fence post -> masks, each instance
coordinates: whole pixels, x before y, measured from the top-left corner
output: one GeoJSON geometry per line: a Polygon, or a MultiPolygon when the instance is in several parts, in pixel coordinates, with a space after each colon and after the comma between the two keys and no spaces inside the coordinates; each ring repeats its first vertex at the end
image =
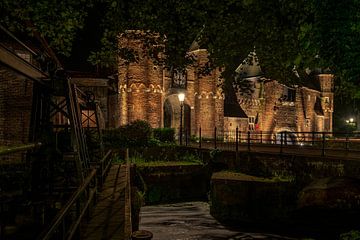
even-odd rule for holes
{"type": "Polygon", "coordinates": [[[217,149],[217,129],[215,126],[214,131],[214,148],[217,149]]]}
{"type": "Polygon", "coordinates": [[[316,132],[312,131],[312,147],[314,145],[315,141],[315,133],[316,132]]]}
{"type": "Polygon", "coordinates": [[[248,131],[247,138],[247,144],[248,142],[247,146],[248,144],[248,150],[250,153],[250,131],[248,131]]]}
{"type": "Polygon", "coordinates": [[[261,145],[263,142],[263,138],[262,131],[260,131],[260,141],[261,145]]]}
{"type": "Polygon", "coordinates": [[[325,154],[325,143],[326,139],[325,136],[325,132],[322,132],[322,156],[326,155],[325,154]]]}
{"type": "MultiPolygon", "coordinates": [[[[80,217],[81,211],[81,206],[79,198],[76,202],[76,219],[80,217]]],[[[77,238],[75,238],[80,240],[81,238],[81,224],[80,222],[78,228],[77,226],[76,234],[77,238]]]]}
{"type": "Polygon", "coordinates": [[[202,139],[201,126],[199,129],[199,147],[201,150],[202,144],[202,139]]]}
{"type": "Polygon", "coordinates": [[[236,161],[238,158],[238,154],[239,140],[239,136],[238,127],[236,127],[236,161]]]}
{"type": "Polygon", "coordinates": [[[189,129],[185,128],[185,146],[188,146],[188,130],[189,129]]]}
{"type": "Polygon", "coordinates": [[[349,133],[346,133],[346,139],[345,148],[348,152],[349,148],[349,133]]]}
{"type": "Polygon", "coordinates": [[[283,132],[281,132],[280,135],[281,139],[280,140],[280,152],[282,155],[283,151],[283,132]]]}
{"type": "Polygon", "coordinates": [[[287,132],[285,130],[284,135],[284,142],[286,146],[287,144],[287,132]]]}

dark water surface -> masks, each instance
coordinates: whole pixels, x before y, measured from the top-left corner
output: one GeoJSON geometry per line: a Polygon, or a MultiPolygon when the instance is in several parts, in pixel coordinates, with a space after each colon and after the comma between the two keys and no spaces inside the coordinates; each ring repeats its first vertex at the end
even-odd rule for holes
{"type": "Polygon", "coordinates": [[[204,202],[188,202],[184,203],[168,204],[164,205],[148,206],[142,207],[140,219],[140,229],[152,232],[154,236],[152,240],[194,240],[198,239],[205,240],[216,240],[224,239],[233,240],[237,239],[248,240],[252,239],[275,240],[284,240],[303,239],[294,237],[284,236],[269,233],[237,230],[228,228],[222,225],[211,216],[209,212],[209,204],[204,202]]]}

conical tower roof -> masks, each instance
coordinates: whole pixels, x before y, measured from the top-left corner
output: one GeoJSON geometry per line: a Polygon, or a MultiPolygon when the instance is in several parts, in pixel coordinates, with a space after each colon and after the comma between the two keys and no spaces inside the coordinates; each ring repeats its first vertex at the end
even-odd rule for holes
{"type": "Polygon", "coordinates": [[[254,50],[251,52],[249,54],[237,68],[235,71],[238,75],[238,77],[243,78],[259,77],[259,76],[263,75],[259,62],[258,58],[256,54],[255,47],[254,50]]]}

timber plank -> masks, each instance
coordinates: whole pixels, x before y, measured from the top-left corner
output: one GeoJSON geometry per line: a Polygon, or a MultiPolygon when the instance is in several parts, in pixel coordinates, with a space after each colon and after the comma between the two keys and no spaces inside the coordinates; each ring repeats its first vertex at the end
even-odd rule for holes
{"type": "Polygon", "coordinates": [[[83,225],[82,235],[81,239],[88,240],[102,240],[109,239],[116,240],[125,239],[125,202],[126,193],[125,195],[126,179],[126,165],[113,165],[110,169],[102,190],[98,198],[98,201],[94,210],[88,223],[83,225]]]}

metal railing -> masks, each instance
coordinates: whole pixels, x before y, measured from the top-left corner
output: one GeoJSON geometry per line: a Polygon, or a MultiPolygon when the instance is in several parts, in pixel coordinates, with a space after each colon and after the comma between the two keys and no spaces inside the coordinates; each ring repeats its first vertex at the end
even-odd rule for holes
{"type": "Polygon", "coordinates": [[[80,225],[85,215],[90,219],[90,212],[89,212],[91,204],[95,204],[95,196],[97,187],[96,174],[97,170],[93,168],[90,174],[86,178],[81,186],[73,194],[70,199],[60,211],[55,218],[48,228],[40,235],[39,239],[43,240],[58,239],[72,239],[76,234],[79,240],[80,238],[80,225]],[[82,199],[86,199],[86,202],[82,201],[82,199]]]}
{"type": "Polygon", "coordinates": [[[203,131],[200,127],[197,132],[197,136],[190,136],[185,129],[184,134],[183,132],[185,141],[183,145],[201,148],[209,148],[236,151],[266,151],[284,153],[303,153],[323,156],[343,153],[348,154],[352,153],[353,156],[360,158],[360,133],[338,132],[295,132],[285,131],[277,133],[262,131],[241,131],[237,128],[233,131],[219,131],[216,127],[211,131],[203,131]]]}

